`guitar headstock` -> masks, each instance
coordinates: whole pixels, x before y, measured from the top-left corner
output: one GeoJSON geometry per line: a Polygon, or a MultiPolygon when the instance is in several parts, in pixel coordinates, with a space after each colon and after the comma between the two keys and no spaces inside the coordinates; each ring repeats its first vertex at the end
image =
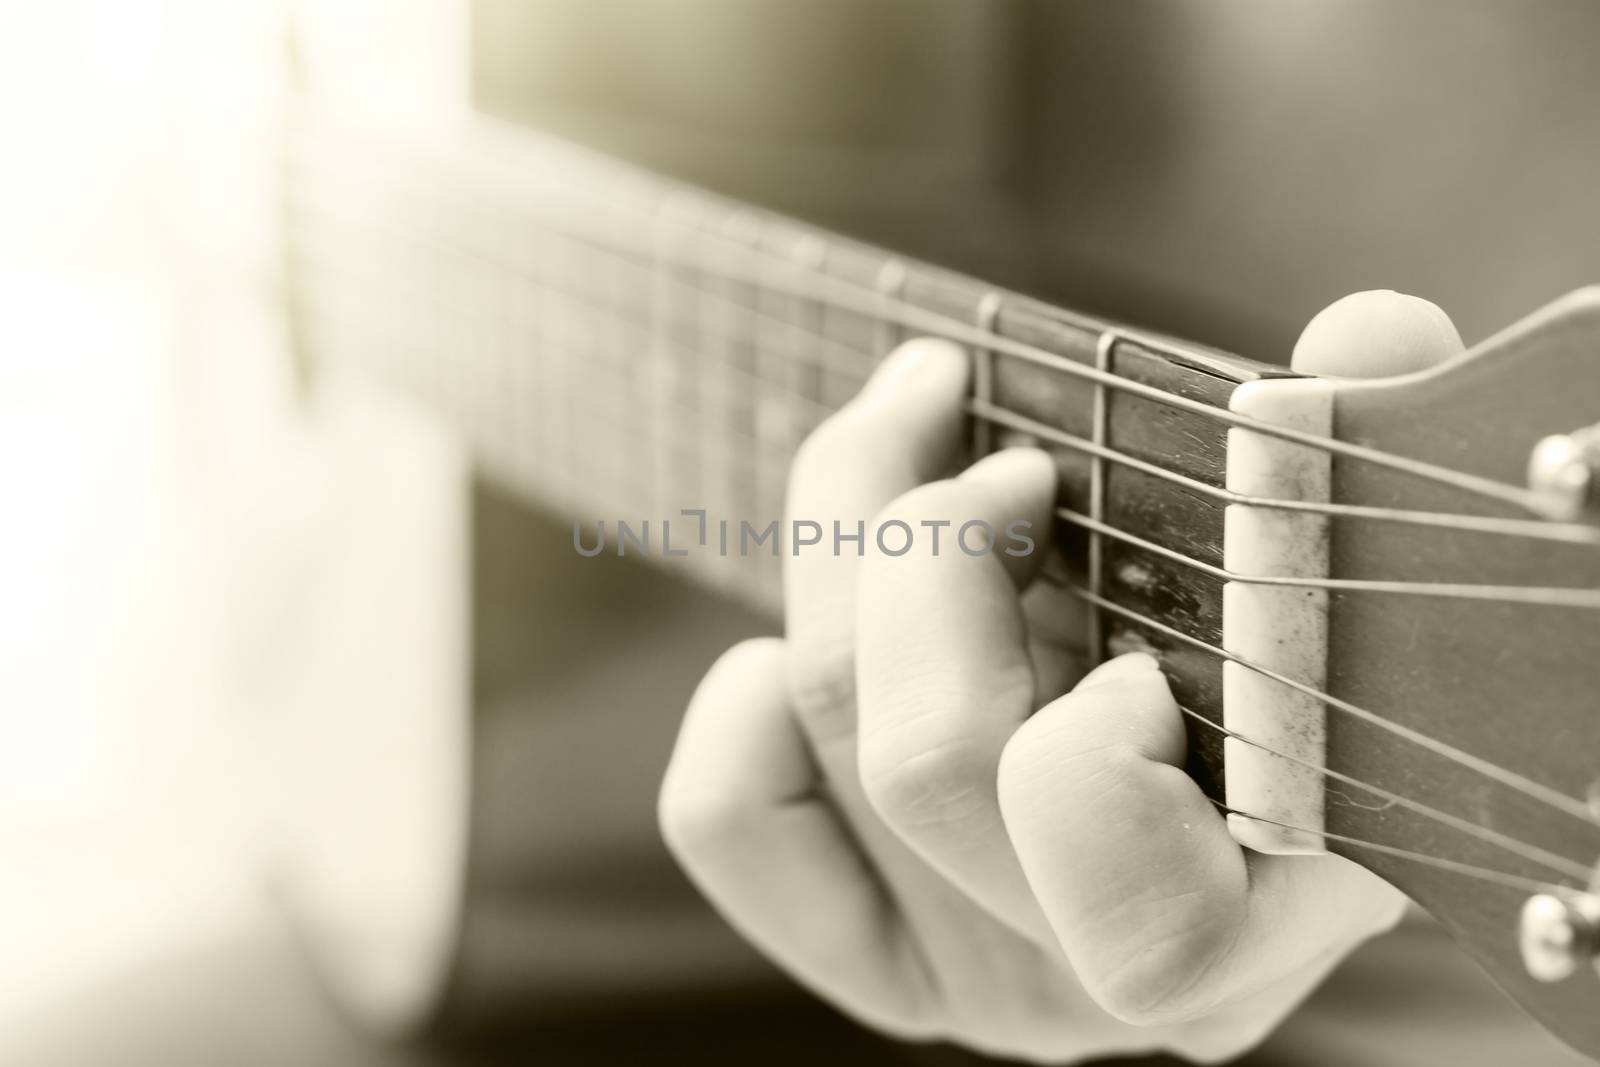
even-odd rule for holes
{"type": "Polygon", "coordinates": [[[1343,453],[1332,456],[1331,498],[1334,504],[1512,520],[1503,527],[1381,521],[1336,515],[1332,520],[1328,570],[1332,579],[1434,584],[1435,591],[1492,586],[1473,595],[1421,595],[1333,589],[1329,595],[1327,693],[1438,745],[1428,746],[1331,706],[1326,723],[1326,759],[1329,769],[1415,803],[1405,806],[1329,780],[1325,808],[1329,847],[1378,873],[1430,911],[1509,993],[1570,1044],[1600,1057],[1600,886],[1595,881],[1600,845],[1600,530],[1595,521],[1595,424],[1600,421],[1600,288],[1574,293],[1444,366],[1395,379],[1333,382],[1333,436],[1347,444],[1466,476],[1432,477],[1343,453]],[[1494,495],[1477,480],[1532,492],[1494,495]]]}

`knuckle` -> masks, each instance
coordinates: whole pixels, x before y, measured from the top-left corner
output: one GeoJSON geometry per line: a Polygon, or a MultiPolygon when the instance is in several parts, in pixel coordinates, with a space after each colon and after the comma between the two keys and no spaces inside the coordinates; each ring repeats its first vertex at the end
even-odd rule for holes
{"type": "Polygon", "coordinates": [[[1075,716],[1059,714],[1058,707],[1037,714],[1021,724],[1008,740],[1000,755],[998,776],[1002,792],[1014,792],[1021,798],[1032,797],[1044,791],[1075,790],[1086,777],[1096,777],[1113,786],[1132,773],[1132,764],[1138,755],[1123,743],[1098,741],[1080,729],[1075,716]]]}
{"type": "Polygon", "coordinates": [[[853,637],[850,633],[835,632],[827,634],[812,634],[810,640],[796,645],[795,652],[789,659],[786,681],[790,703],[798,717],[809,726],[828,723],[839,718],[852,719],[856,692],[853,637]]]}
{"type": "Polygon", "coordinates": [[[1090,744],[1064,752],[1056,768],[1071,767],[1084,785],[1100,795],[1115,796],[1124,792],[1148,766],[1149,761],[1130,744],[1123,741],[1112,741],[1096,745],[1090,744]]]}
{"type": "Polygon", "coordinates": [[[903,830],[928,825],[940,825],[963,819],[985,809],[986,783],[993,780],[994,764],[974,744],[954,740],[916,751],[908,751],[903,742],[890,739],[862,745],[860,756],[860,771],[863,789],[879,816],[891,825],[903,830]]]}
{"type": "Polygon", "coordinates": [[[1132,962],[1113,968],[1110,974],[1091,981],[1086,981],[1094,998],[1107,1013],[1130,1025],[1146,1027],[1186,1021],[1201,1013],[1185,1010],[1170,990],[1176,981],[1164,954],[1154,954],[1136,963],[1132,962]]]}
{"type": "MultiPolygon", "coordinates": [[[[984,502],[976,497],[969,486],[954,478],[920,484],[902,493],[879,511],[873,519],[872,525],[875,530],[892,523],[900,523],[917,533],[910,543],[911,554],[958,557],[958,532],[968,520],[983,520],[984,502]]],[[[866,567],[872,570],[879,556],[878,552],[868,552],[866,567]]]]}

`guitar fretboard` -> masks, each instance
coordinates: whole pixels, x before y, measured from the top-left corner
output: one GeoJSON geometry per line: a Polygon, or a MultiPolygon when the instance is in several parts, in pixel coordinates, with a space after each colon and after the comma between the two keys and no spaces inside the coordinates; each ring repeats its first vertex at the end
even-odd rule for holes
{"type": "MultiPolygon", "coordinates": [[[[885,353],[911,333],[941,332],[1010,340],[1089,368],[1114,358],[1118,375],[1218,405],[1239,378],[1273,371],[1205,350],[1140,335],[625,166],[568,144],[483,119],[445,144],[302,124],[292,144],[289,189],[291,289],[300,346],[315,366],[351,366],[389,382],[445,417],[466,435],[486,477],[593,530],[595,520],[658,523],[690,509],[758,529],[781,517],[785,476],[796,447],[817,424],[856,392],[885,353]]],[[[1108,426],[1095,424],[1094,384],[979,344],[972,439],[975,454],[1016,439],[1056,446],[1069,502],[1089,512],[1111,483],[1127,511],[1155,488],[1132,470],[1097,471],[1094,455],[1049,439],[1049,431],[1104,441],[1108,426]]],[[[1112,416],[1121,452],[1214,484],[1219,480],[1222,425],[1200,427],[1145,398],[1122,396],[1112,416]]],[[[778,606],[780,560],[769,553],[696,550],[673,564],[769,610],[778,606]]],[[[1166,492],[1161,500],[1204,510],[1207,521],[1168,528],[1174,549],[1219,560],[1216,507],[1166,492]]]]}

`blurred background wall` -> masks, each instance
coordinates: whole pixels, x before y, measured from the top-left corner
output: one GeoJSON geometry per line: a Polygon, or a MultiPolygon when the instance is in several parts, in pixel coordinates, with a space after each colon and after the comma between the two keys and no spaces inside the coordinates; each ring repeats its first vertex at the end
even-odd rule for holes
{"type": "Polygon", "coordinates": [[[1593,118],[1600,82],[1591,52],[1600,36],[1600,8],[1583,0],[1456,0],[1253,3],[1248,0],[827,2],[799,5],[692,0],[665,9],[646,0],[474,0],[474,82],[479,103],[492,112],[568,132],[701,181],[1056,300],[1272,361],[1283,359],[1303,323],[1326,303],[1358,288],[1395,288],[1432,298],[1454,315],[1470,344],[1565,291],[1600,277],[1600,141],[1593,118]]]}

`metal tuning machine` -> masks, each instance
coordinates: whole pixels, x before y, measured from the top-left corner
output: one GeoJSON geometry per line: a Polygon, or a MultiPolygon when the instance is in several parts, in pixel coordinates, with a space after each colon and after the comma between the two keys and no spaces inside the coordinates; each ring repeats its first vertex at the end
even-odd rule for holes
{"type": "Polygon", "coordinates": [[[1540,498],[1547,517],[1561,521],[1573,521],[1600,514],[1600,423],[1567,433],[1545,437],[1535,446],[1530,456],[1528,470],[1528,486],[1540,498]]]}
{"type": "Polygon", "coordinates": [[[1530,976],[1542,982],[1556,982],[1567,978],[1585,964],[1592,964],[1600,971],[1600,894],[1592,891],[1538,894],[1529,898],[1521,911],[1519,944],[1524,966],[1530,976]]]}
{"type": "MultiPolygon", "coordinates": [[[[1542,982],[1558,982],[1570,976],[1586,963],[1591,963],[1600,973],[1600,862],[1596,863],[1587,891],[1572,890],[1535,894],[1524,903],[1519,922],[1519,946],[1525,969],[1530,976],[1542,982]]],[[[1590,811],[1600,818],[1600,778],[1590,785],[1588,800],[1590,811]]]]}

